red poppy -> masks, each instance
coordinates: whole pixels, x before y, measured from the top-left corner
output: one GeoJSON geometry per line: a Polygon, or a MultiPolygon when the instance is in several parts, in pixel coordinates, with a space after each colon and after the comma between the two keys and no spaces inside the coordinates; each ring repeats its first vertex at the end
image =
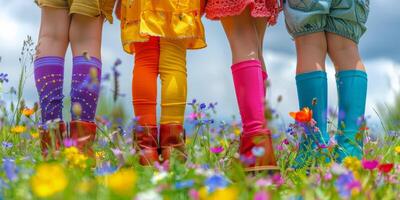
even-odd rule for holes
{"type": "Polygon", "coordinates": [[[380,164],[378,167],[379,171],[384,173],[388,173],[393,169],[394,165],[393,163],[387,163],[385,164],[380,164]]]}
{"type": "Polygon", "coordinates": [[[288,114],[298,122],[303,123],[308,123],[312,120],[313,114],[312,110],[311,110],[307,107],[306,107],[301,110],[302,111],[296,112],[291,112],[288,114]]]}

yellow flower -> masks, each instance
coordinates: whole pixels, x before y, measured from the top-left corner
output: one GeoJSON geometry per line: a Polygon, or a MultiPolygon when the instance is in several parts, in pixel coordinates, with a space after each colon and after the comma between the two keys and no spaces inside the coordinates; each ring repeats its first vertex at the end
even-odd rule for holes
{"type": "Polygon", "coordinates": [[[208,194],[207,189],[208,188],[204,187],[199,190],[199,195],[200,199],[205,200],[218,200],[222,199],[227,200],[234,200],[238,199],[238,191],[237,189],[233,187],[223,188],[219,188],[209,195],[208,194]]]}
{"type": "Polygon", "coordinates": [[[207,199],[208,194],[207,187],[203,187],[199,189],[199,196],[201,200],[203,200],[207,199]]]}
{"type": "Polygon", "coordinates": [[[241,135],[241,131],[240,128],[236,128],[238,127],[234,128],[233,132],[236,136],[240,136],[241,135]]]}
{"type": "Polygon", "coordinates": [[[27,117],[29,117],[35,113],[35,110],[33,109],[25,108],[22,110],[22,114],[27,117]]]}
{"type": "Polygon", "coordinates": [[[361,165],[361,161],[359,160],[357,159],[359,158],[349,156],[344,159],[343,164],[346,168],[350,170],[355,171],[359,169],[360,169],[361,165]]]}
{"type": "Polygon", "coordinates": [[[32,138],[36,139],[39,138],[39,133],[36,131],[32,131],[30,134],[32,138]]]}
{"type": "Polygon", "coordinates": [[[395,148],[395,152],[399,154],[400,154],[400,146],[396,146],[395,148]]]}
{"type": "Polygon", "coordinates": [[[137,176],[134,170],[126,168],[122,169],[121,169],[114,173],[107,176],[106,177],[105,183],[107,187],[117,194],[120,194],[124,196],[129,196],[133,194],[133,190],[136,183],[137,177],[137,176]]]}
{"type": "Polygon", "coordinates": [[[67,187],[68,183],[67,177],[66,176],[63,170],[64,170],[59,164],[55,164],[48,163],[39,165],[31,179],[31,184],[32,190],[35,195],[39,197],[44,198],[50,197],[59,192],[61,192],[67,187]]]}
{"type": "Polygon", "coordinates": [[[86,160],[87,162],[88,157],[80,152],[79,151],[76,147],[72,146],[65,149],[64,150],[64,154],[66,159],[71,167],[76,167],[83,168],[83,169],[87,167],[86,160]]]}
{"type": "Polygon", "coordinates": [[[20,126],[15,126],[11,128],[11,132],[17,134],[18,134],[22,133],[26,131],[26,127],[24,126],[22,126],[18,125],[20,126]]]}
{"type": "Polygon", "coordinates": [[[100,160],[105,158],[105,152],[103,151],[99,151],[95,153],[96,160],[97,159],[99,159],[100,160]]]}

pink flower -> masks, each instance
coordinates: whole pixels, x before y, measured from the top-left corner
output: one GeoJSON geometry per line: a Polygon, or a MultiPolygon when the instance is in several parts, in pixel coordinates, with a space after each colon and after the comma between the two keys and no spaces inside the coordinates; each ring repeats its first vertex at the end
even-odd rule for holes
{"type": "Polygon", "coordinates": [[[269,179],[260,179],[256,181],[256,185],[260,187],[266,187],[272,185],[272,181],[269,179]]]}
{"type": "Polygon", "coordinates": [[[276,174],[272,176],[272,181],[275,185],[279,187],[280,186],[284,184],[284,180],[280,174],[278,173],[276,173],[276,174]]]}
{"type": "Polygon", "coordinates": [[[332,174],[329,172],[327,172],[324,176],[324,180],[327,181],[331,180],[332,178],[332,174]]]}
{"type": "Polygon", "coordinates": [[[199,198],[199,194],[197,190],[192,188],[193,189],[190,189],[188,193],[191,198],[191,199],[196,200],[200,199],[199,198]]]}
{"type": "Polygon", "coordinates": [[[362,161],[362,165],[364,169],[368,170],[372,170],[376,168],[377,168],[377,167],[379,164],[380,163],[376,160],[369,160],[363,159],[362,161]]]}
{"type": "Polygon", "coordinates": [[[288,145],[289,145],[289,140],[287,138],[283,140],[283,144],[288,145]]]}
{"type": "Polygon", "coordinates": [[[283,151],[284,149],[282,145],[277,145],[277,147],[276,147],[278,151],[283,151]]]}
{"type": "Polygon", "coordinates": [[[221,146],[217,146],[219,147],[214,147],[210,148],[210,151],[213,153],[218,154],[224,151],[224,148],[221,146]]]}
{"type": "Polygon", "coordinates": [[[256,193],[254,197],[254,200],[268,200],[270,199],[270,195],[265,191],[260,191],[256,193]]]}

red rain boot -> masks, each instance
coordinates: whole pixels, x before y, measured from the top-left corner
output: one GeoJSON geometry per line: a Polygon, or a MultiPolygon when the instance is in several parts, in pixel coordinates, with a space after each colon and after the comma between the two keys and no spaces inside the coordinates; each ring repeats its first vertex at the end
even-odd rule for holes
{"type": "Polygon", "coordinates": [[[252,134],[242,135],[240,143],[239,152],[241,157],[241,161],[245,167],[245,171],[249,172],[254,171],[279,170],[276,161],[273,148],[271,135],[272,134],[268,131],[261,132],[252,134]]]}
{"type": "Polygon", "coordinates": [[[160,140],[161,154],[163,158],[164,161],[169,160],[171,155],[172,150],[177,150],[179,153],[179,157],[183,159],[180,160],[185,160],[186,155],[185,150],[185,141],[186,137],[185,132],[182,125],[180,124],[164,124],[160,125],[160,140]]]}
{"type": "Polygon", "coordinates": [[[51,149],[53,145],[53,141],[55,145],[54,150],[58,151],[63,144],[63,138],[65,138],[66,132],[66,127],[65,123],[61,121],[50,125],[49,126],[46,130],[42,128],[44,127],[39,127],[39,132],[41,139],[41,149],[43,157],[47,157],[49,149],[51,149]]]}
{"type": "Polygon", "coordinates": [[[97,125],[96,124],[92,122],[78,121],[71,121],[70,124],[70,138],[74,140],[75,141],[77,145],[76,146],[81,152],[85,153],[89,156],[91,157],[95,156],[93,151],[92,146],[95,140],[96,135],[97,125]]]}
{"type": "Polygon", "coordinates": [[[149,165],[153,165],[154,162],[159,161],[158,146],[158,138],[157,140],[158,131],[157,126],[143,126],[143,129],[140,131],[136,131],[134,135],[134,139],[136,142],[138,149],[140,152],[140,156],[139,160],[140,164],[145,166],[149,165]]]}

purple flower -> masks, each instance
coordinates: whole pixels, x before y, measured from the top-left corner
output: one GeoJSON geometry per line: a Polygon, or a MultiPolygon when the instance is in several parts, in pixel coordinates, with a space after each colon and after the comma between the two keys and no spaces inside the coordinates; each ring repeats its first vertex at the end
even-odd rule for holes
{"type": "Polygon", "coordinates": [[[158,169],[160,171],[167,171],[165,172],[169,171],[170,167],[170,165],[169,160],[166,160],[166,161],[160,164],[161,163],[157,162],[154,163],[154,167],[158,169]]]}
{"type": "Polygon", "coordinates": [[[202,110],[206,108],[207,107],[205,103],[201,103],[200,106],[201,111],[202,110]]]}
{"type": "Polygon", "coordinates": [[[205,184],[208,188],[208,191],[211,192],[215,191],[215,189],[222,188],[224,188],[228,186],[228,182],[224,176],[220,175],[213,175],[205,180],[205,184]]]}
{"type": "Polygon", "coordinates": [[[210,148],[210,151],[213,153],[218,154],[224,151],[224,148],[221,146],[217,146],[219,147],[214,147],[210,148]]]}
{"type": "Polygon", "coordinates": [[[10,158],[3,158],[3,169],[6,174],[7,178],[11,181],[12,181],[16,180],[18,176],[17,177],[18,171],[17,166],[15,164],[15,160],[14,160],[10,158]]]}
{"type": "Polygon", "coordinates": [[[0,83],[7,82],[9,82],[9,79],[7,78],[8,76],[8,74],[4,73],[0,73],[0,83]]]}
{"type": "Polygon", "coordinates": [[[353,189],[357,189],[359,190],[361,189],[361,185],[359,181],[355,180],[355,179],[352,173],[351,172],[349,173],[343,174],[339,176],[335,183],[335,186],[339,193],[342,198],[346,198],[350,197],[352,188],[353,189]]]}
{"type": "Polygon", "coordinates": [[[191,102],[187,104],[192,106],[196,104],[197,100],[195,99],[193,99],[192,102],[191,102]]]}
{"type": "Polygon", "coordinates": [[[195,183],[194,180],[185,180],[187,181],[183,181],[177,182],[175,184],[175,188],[178,189],[183,189],[192,187],[194,184],[195,183]]]}
{"type": "Polygon", "coordinates": [[[71,138],[66,138],[65,140],[64,138],[63,144],[64,142],[64,146],[68,148],[68,147],[77,146],[77,141],[71,138]]]}
{"type": "Polygon", "coordinates": [[[9,142],[5,141],[3,141],[2,144],[3,148],[7,148],[6,149],[13,147],[13,144],[9,142]]]}

